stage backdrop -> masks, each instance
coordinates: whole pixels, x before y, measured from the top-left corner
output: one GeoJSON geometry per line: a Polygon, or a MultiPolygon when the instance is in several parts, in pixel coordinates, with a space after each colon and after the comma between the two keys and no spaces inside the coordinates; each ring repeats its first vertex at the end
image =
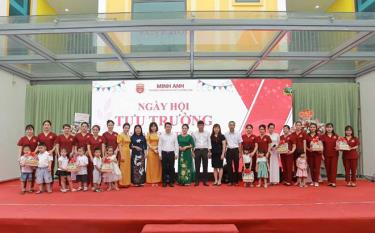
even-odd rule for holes
{"type": "Polygon", "coordinates": [[[213,124],[218,123],[222,126],[222,131],[226,133],[228,121],[232,120],[236,122],[237,130],[242,130],[247,123],[253,124],[258,134],[257,126],[261,124],[275,123],[279,133],[283,124],[292,124],[292,97],[285,95],[283,89],[292,85],[290,80],[263,80],[259,79],[245,80],[227,80],[171,80],[101,81],[93,82],[92,101],[92,119],[91,123],[100,125],[104,133],[106,121],[110,119],[115,121],[116,131],[121,132],[123,123],[128,122],[133,126],[137,124],[142,125],[144,132],[148,130],[149,123],[154,121],[161,127],[167,120],[173,124],[173,131],[180,131],[182,124],[186,123],[190,125],[190,131],[195,131],[197,120],[203,120],[206,124],[206,129],[211,130],[213,124]]]}

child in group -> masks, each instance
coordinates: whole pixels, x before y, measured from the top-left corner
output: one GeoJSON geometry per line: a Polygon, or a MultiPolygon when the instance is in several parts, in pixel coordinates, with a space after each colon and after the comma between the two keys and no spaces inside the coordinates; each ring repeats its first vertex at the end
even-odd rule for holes
{"type": "Polygon", "coordinates": [[[305,182],[308,174],[307,173],[307,165],[306,154],[301,154],[299,158],[298,158],[296,162],[297,170],[296,175],[298,179],[297,183],[299,186],[300,187],[307,187],[305,182]]]}
{"type": "Polygon", "coordinates": [[[267,159],[265,156],[265,155],[264,151],[258,151],[258,153],[256,163],[256,171],[258,176],[259,182],[257,186],[257,187],[261,187],[262,185],[262,178],[264,182],[264,188],[268,188],[267,183],[269,167],[267,159]]]}
{"type": "Polygon", "coordinates": [[[94,152],[93,165],[94,166],[93,173],[93,184],[94,186],[93,191],[96,192],[101,192],[100,188],[101,180],[101,168],[102,164],[101,153],[101,149],[99,148],[95,148],[94,152]]]}
{"type": "Polygon", "coordinates": [[[39,186],[39,191],[36,192],[36,194],[39,194],[43,192],[43,184],[45,184],[47,192],[52,194],[51,182],[52,184],[52,177],[51,173],[53,157],[46,151],[46,146],[45,144],[41,142],[38,146],[38,156],[37,154],[38,160],[38,166],[36,172],[36,182],[39,186]]]}
{"type": "Polygon", "coordinates": [[[112,147],[108,146],[106,149],[106,154],[104,159],[107,160],[109,160],[111,166],[112,172],[107,172],[103,174],[103,181],[108,184],[106,185],[108,186],[107,191],[109,191],[113,189],[113,188],[118,191],[119,190],[117,182],[121,179],[121,171],[119,168],[117,160],[112,147]]]}
{"type": "Polygon", "coordinates": [[[243,163],[244,167],[243,168],[243,172],[242,177],[244,184],[245,187],[253,187],[254,178],[254,174],[251,170],[252,163],[252,159],[248,150],[245,149],[243,155],[243,163]]]}
{"type": "Polygon", "coordinates": [[[73,188],[73,186],[71,178],[71,172],[67,171],[68,163],[69,163],[69,159],[67,155],[67,150],[64,148],[62,148],[60,152],[60,155],[58,159],[58,168],[56,172],[56,175],[60,177],[59,178],[61,182],[61,186],[60,191],[64,193],[70,190],[70,191],[74,192],[77,190],[73,188]],[[69,186],[69,188],[68,190],[66,186],[67,182],[69,186]]]}
{"type": "Polygon", "coordinates": [[[83,147],[79,147],[77,151],[77,157],[76,164],[77,162],[78,171],[76,177],[77,182],[80,182],[80,186],[77,191],[82,191],[80,190],[87,191],[88,189],[87,185],[88,175],[87,169],[88,163],[88,158],[85,154],[85,148],[83,147]]]}
{"type": "Polygon", "coordinates": [[[21,168],[21,174],[20,178],[21,182],[21,193],[23,194],[27,191],[31,193],[33,192],[32,190],[31,183],[32,179],[33,167],[25,165],[25,162],[27,158],[31,152],[31,150],[29,146],[24,146],[23,148],[22,155],[19,159],[19,161],[21,168]]]}

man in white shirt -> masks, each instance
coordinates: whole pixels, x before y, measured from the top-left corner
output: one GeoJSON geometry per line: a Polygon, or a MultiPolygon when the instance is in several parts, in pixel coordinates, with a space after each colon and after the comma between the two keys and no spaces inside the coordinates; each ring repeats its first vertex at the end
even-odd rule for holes
{"type": "Polygon", "coordinates": [[[168,183],[170,187],[174,187],[175,173],[175,160],[178,158],[179,148],[177,137],[174,133],[171,132],[172,126],[171,122],[166,122],[164,126],[165,128],[165,133],[160,134],[158,145],[158,149],[159,155],[162,161],[162,177],[163,187],[166,187],[168,183]]]}
{"type": "Polygon", "coordinates": [[[226,163],[227,161],[229,180],[229,186],[238,185],[239,179],[239,159],[241,154],[242,156],[242,138],[240,134],[240,133],[235,131],[235,123],[234,121],[230,121],[228,125],[230,131],[226,133],[225,136],[227,142],[226,163]],[[235,170],[233,175],[233,163],[234,164],[234,168],[235,170]]]}
{"type": "Polygon", "coordinates": [[[198,129],[199,130],[191,134],[193,138],[195,144],[194,151],[195,165],[196,173],[195,186],[199,185],[200,178],[201,180],[205,186],[208,186],[208,176],[207,172],[208,168],[208,159],[211,155],[211,148],[212,150],[211,144],[210,133],[206,131],[204,131],[204,122],[200,120],[200,121],[197,122],[198,129]],[[200,172],[200,169],[201,163],[202,161],[203,169],[203,176],[200,172]]]}

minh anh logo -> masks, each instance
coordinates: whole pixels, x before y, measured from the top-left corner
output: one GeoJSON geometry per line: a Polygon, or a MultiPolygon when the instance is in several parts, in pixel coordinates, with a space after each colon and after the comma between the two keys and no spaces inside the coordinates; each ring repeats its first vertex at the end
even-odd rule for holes
{"type": "Polygon", "coordinates": [[[137,83],[136,85],[136,89],[137,93],[141,94],[142,93],[144,92],[144,84],[142,83],[137,83]]]}

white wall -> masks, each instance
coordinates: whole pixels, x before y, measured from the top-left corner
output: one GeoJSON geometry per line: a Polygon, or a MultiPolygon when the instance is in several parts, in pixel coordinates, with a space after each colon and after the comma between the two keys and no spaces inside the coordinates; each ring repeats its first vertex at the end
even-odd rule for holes
{"type": "Polygon", "coordinates": [[[360,86],[361,116],[362,142],[362,150],[364,175],[370,177],[375,178],[375,149],[374,145],[375,141],[375,101],[375,71],[370,73],[356,79],[360,86]]]}
{"type": "Polygon", "coordinates": [[[16,144],[20,136],[24,135],[25,113],[25,103],[26,87],[29,83],[27,80],[13,75],[4,71],[0,70],[0,132],[2,132],[0,135],[0,181],[12,179],[19,176],[19,167],[17,161],[17,153],[18,149],[16,144]]]}

